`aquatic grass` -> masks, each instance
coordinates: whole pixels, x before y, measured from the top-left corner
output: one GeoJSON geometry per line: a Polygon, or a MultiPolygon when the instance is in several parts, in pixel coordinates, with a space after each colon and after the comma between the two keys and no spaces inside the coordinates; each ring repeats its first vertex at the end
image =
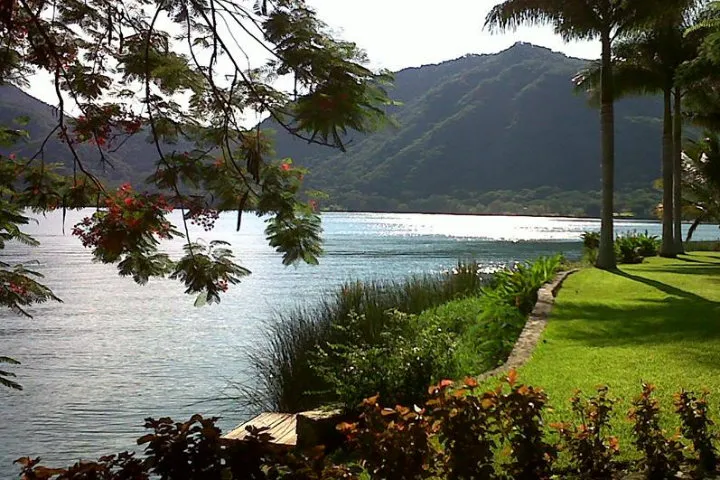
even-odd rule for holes
{"type": "Polygon", "coordinates": [[[451,301],[477,295],[486,283],[489,275],[481,272],[480,264],[473,262],[459,262],[454,268],[436,275],[418,275],[402,280],[385,280],[348,282],[336,291],[328,293],[315,306],[303,306],[279,315],[268,323],[267,339],[249,354],[250,366],[262,393],[255,400],[262,398],[262,407],[287,412],[295,412],[315,408],[334,399],[329,387],[311,366],[320,346],[330,344],[341,344],[350,340],[343,337],[342,330],[332,326],[341,326],[349,322],[351,311],[363,320],[353,325],[361,331],[361,340],[370,343],[376,342],[390,317],[389,310],[396,310],[410,314],[416,314],[451,301]]]}

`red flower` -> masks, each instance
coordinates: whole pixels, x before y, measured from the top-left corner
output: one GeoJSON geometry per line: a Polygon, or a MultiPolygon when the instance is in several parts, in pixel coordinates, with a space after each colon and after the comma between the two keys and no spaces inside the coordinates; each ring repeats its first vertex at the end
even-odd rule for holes
{"type": "Polygon", "coordinates": [[[288,163],[284,163],[281,165],[281,169],[284,171],[290,171],[291,169],[291,165],[288,163]]]}
{"type": "Polygon", "coordinates": [[[15,160],[16,159],[16,155],[15,153],[11,153],[9,156],[10,161],[11,160],[15,160]]]}
{"type": "Polygon", "coordinates": [[[120,191],[125,192],[132,190],[132,188],[130,184],[128,183],[123,183],[119,188],[120,191]]]}
{"type": "Polygon", "coordinates": [[[132,197],[128,197],[124,199],[124,201],[125,205],[129,207],[132,206],[134,201],[132,197]]]}

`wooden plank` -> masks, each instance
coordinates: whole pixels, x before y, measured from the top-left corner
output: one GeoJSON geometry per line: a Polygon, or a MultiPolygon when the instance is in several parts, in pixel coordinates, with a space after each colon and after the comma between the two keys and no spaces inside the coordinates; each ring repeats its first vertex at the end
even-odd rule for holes
{"type": "Polygon", "coordinates": [[[247,422],[242,424],[224,436],[225,438],[241,441],[247,437],[248,433],[245,427],[252,426],[258,428],[268,427],[267,433],[273,437],[271,443],[280,445],[293,446],[297,445],[296,420],[296,415],[292,414],[283,414],[279,413],[265,412],[247,422]]]}

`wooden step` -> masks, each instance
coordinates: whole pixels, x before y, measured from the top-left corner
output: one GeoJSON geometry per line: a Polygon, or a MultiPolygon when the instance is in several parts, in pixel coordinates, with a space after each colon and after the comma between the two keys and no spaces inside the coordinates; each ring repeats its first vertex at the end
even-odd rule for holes
{"type": "Polygon", "coordinates": [[[270,434],[272,438],[271,443],[284,446],[293,447],[297,445],[297,434],[296,430],[297,424],[297,416],[294,414],[285,414],[281,413],[265,412],[250,420],[242,424],[224,436],[224,438],[235,440],[243,440],[249,435],[246,427],[251,426],[257,428],[267,427],[266,433],[270,434]]]}

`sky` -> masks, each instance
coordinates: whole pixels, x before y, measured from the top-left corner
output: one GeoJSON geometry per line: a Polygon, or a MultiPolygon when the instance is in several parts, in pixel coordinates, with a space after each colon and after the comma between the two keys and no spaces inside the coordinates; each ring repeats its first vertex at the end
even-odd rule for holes
{"type": "Polygon", "coordinates": [[[366,50],[373,66],[393,70],[440,62],[457,58],[469,53],[479,54],[500,52],[518,41],[536,44],[580,58],[598,58],[600,53],[599,41],[565,43],[548,27],[532,27],[505,34],[493,34],[483,29],[485,17],[498,0],[365,0],[360,1],[340,0],[306,0],[316,9],[319,17],[340,34],[344,39],[353,41],[366,50]]]}
{"type": "MultiPolygon", "coordinates": [[[[558,36],[554,34],[551,27],[528,27],[502,34],[492,33],[483,29],[485,16],[498,1],[493,0],[306,0],[308,4],[316,10],[319,17],[342,39],[352,41],[367,52],[372,68],[387,69],[392,71],[450,60],[469,54],[492,54],[506,49],[519,41],[547,47],[574,57],[587,58],[598,58],[600,51],[599,41],[566,43],[558,36]]],[[[41,74],[33,79],[28,93],[51,104],[57,103],[50,76],[41,74]]],[[[267,58],[266,51],[256,45],[251,45],[248,50],[253,66],[260,66],[267,58]]],[[[247,119],[250,125],[258,119],[247,119]]]]}

